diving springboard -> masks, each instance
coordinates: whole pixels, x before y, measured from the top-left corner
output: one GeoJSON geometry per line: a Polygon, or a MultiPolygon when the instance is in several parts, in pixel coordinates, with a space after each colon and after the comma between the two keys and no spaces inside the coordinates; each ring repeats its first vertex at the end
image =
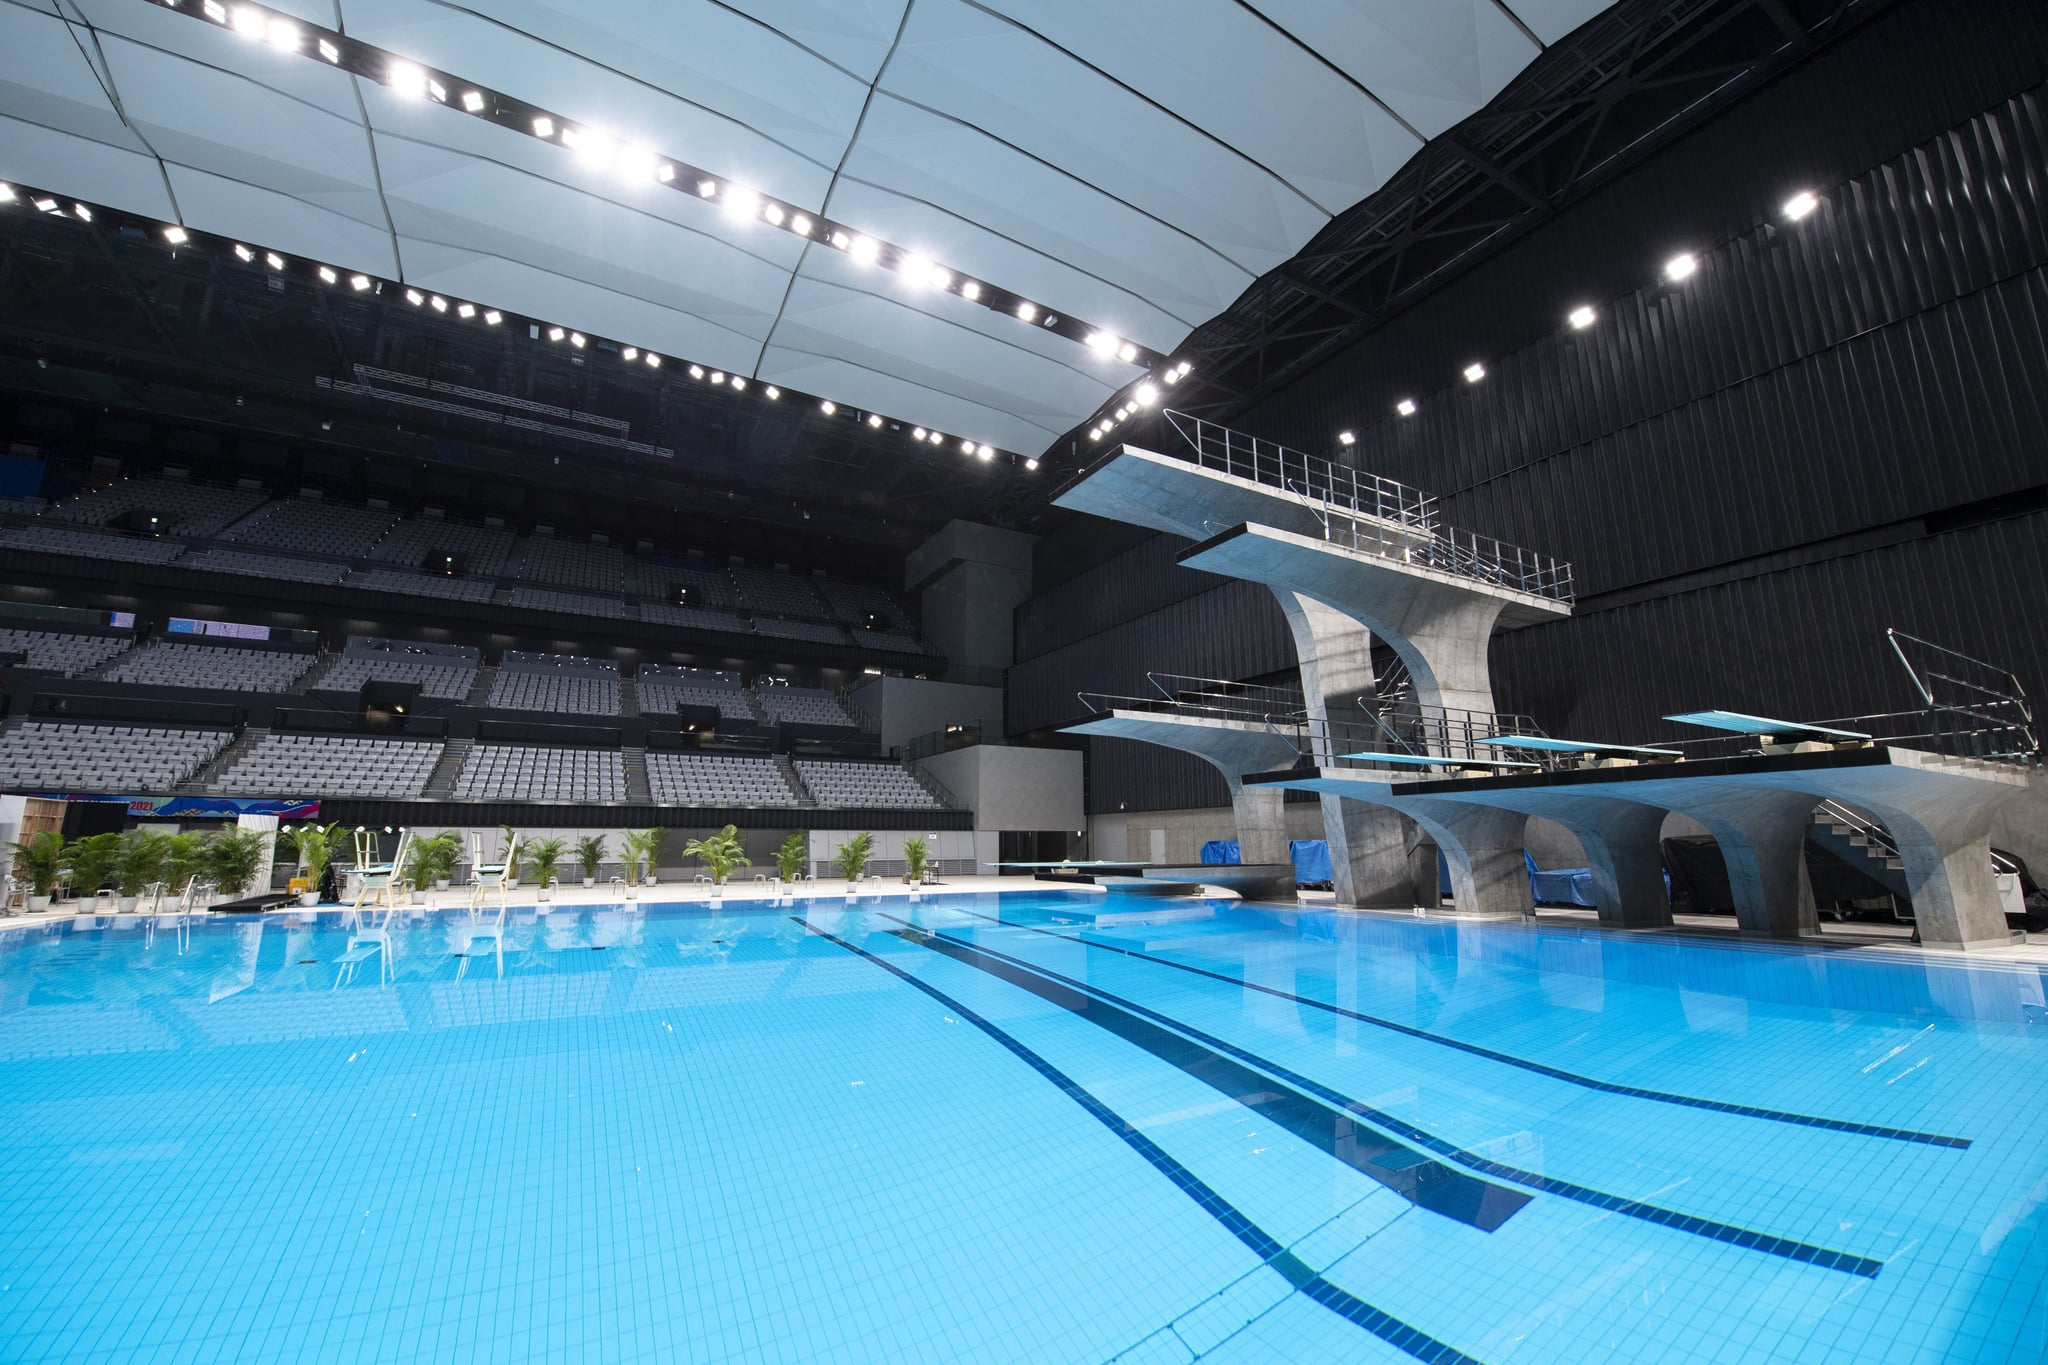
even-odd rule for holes
{"type": "Polygon", "coordinates": [[[1494,747],[1577,753],[1612,753],[1680,757],[1684,756],[1677,750],[1645,746],[1625,745],[1579,741],[1539,736],[1502,735],[1471,740],[1475,744],[1494,747]]]}
{"type": "Polygon", "coordinates": [[[1669,721],[1752,736],[1791,735],[1821,736],[1831,739],[1866,741],[1872,738],[1868,734],[1824,726],[1785,721],[1742,713],[1719,710],[1708,710],[1663,717],[1669,721]]]}
{"type": "Polygon", "coordinates": [[[1536,763],[1524,761],[1408,754],[1368,751],[1341,755],[1343,759],[1389,763],[1420,767],[1452,766],[1457,767],[1481,767],[1497,769],[1533,769],[1539,767],[1536,763]]]}

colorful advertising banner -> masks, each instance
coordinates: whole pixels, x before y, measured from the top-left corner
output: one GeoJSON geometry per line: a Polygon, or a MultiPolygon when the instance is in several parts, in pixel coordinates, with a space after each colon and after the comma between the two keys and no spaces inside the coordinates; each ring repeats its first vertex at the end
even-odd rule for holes
{"type": "Polygon", "coordinates": [[[42,799],[69,801],[119,801],[126,805],[130,816],[143,819],[231,819],[250,814],[273,815],[284,820],[317,818],[321,809],[319,801],[257,798],[174,796],[128,796],[49,792],[37,792],[29,794],[42,799]]]}

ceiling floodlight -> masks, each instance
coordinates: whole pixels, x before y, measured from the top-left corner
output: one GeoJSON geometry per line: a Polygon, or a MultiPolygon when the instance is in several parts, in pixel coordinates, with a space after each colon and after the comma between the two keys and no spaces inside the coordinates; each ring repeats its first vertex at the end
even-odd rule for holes
{"type": "Polygon", "coordinates": [[[237,6],[232,15],[232,26],[237,33],[252,39],[262,39],[266,29],[266,17],[261,11],[249,6],[237,6]]]}
{"type": "Polygon", "coordinates": [[[960,449],[962,454],[973,454],[975,450],[975,443],[968,439],[963,438],[960,442],[960,449]]]}
{"type": "Polygon", "coordinates": [[[407,288],[405,295],[407,301],[414,306],[420,306],[425,302],[425,295],[420,291],[413,288],[407,288]]]}
{"type": "Polygon", "coordinates": [[[1129,342],[1123,342],[1117,349],[1118,358],[1126,363],[1133,363],[1137,360],[1138,351],[1135,345],[1129,342]]]}
{"type": "Polygon", "coordinates": [[[545,115],[535,116],[532,122],[532,130],[535,136],[542,139],[553,139],[557,127],[551,117],[545,115]]]}
{"type": "Polygon", "coordinates": [[[692,379],[701,380],[705,378],[706,371],[699,365],[692,364],[689,368],[689,374],[692,379]]]}
{"type": "Polygon", "coordinates": [[[1099,441],[1105,433],[1103,428],[1098,426],[1090,430],[1089,434],[1091,440],[1099,441]]]}
{"type": "Polygon", "coordinates": [[[761,211],[763,219],[772,226],[780,227],[784,223],[785,213],[781,206],[772,202],[764,203],[761,211]]]}
{"type": "Polygon", "coordinates": [[[1811,192],[1802,190],[1790,197],[1782,206],[1782,213],[1789,220],[1797,222],[1810,214],[1819,206],[1817,196],[1811,192]]]}
{"type": "Polygon", "coordinates": [[[1087,335],[1086,345],[1092,350],[1102,355],[1110,355],[1115,353],[1121,343],[1115,335],[1102,331],[1098,331],[1087,335]]]}
{"type": "Polygon", "coordinates": [[[1024,467],[1027,472],[1036,472],[1040,465],[1039,458],[1035,457],[1027,457],[1024,462],[1024,467]]]}
{"type": "Polygon", "coordinates": [[[1698,266],[1698,258],[1690,252],[1677,255],[1666,261],[1663,272],[1666,279],[1673,282],[1683,281],[1696,273],[1698,266]]]}
{"type": "Polygon", "coordinates": [[[883,425],[883,418],[878,414],[870,413],[867,418],[867,423],[871,428],[880,429],[883,425]]]}
{"type": "Polygon", "coordinates": [[[968,280],[962,282],[959,292],[961,297],[971,302],[979,301],[981,294],[981,286],[976,281],[968,280]]]}
{"type": "Polygon", "coordinates": [[[1139,406],[1150,407],[1156,403],[1159,397],[1159,390],[1157,386],[1148,382],[1138,386],[1133,395],[1139,406]]]}
{"type": "Polygon", "coordinates": [[[798,235],[808,237],[812,231],[813,223],[806,215],[799,213],[792,216],[789,223],[789,230],[798,235]]]}
{"type": "Polygon", "coordinates": [[[397,93],[408,98],[423,98],[427,89],[427,76],[421,68],[408,62],[394,61],[387,67],[386,84],[397,93]]]}
{"type": "Polygon", "coordinates": [[[335,284],[338,280],[338,274],[333,268],[324,265],[317,267],[317,273],[322,282],[329,284],[335,284]]]}
{"type": "Polygon", "coordinates": [[[299,51],[303,42],[303,34],[297,25],[283,18],[270,18],[266,24],[265,37],[267,42],[280,50],[294,53],[299,51]]]}
{"type": "Polygon", "coordinates": [[[268,252],[265,256],[266,263],[274,270],[281,271],[285,268],[286,262],[282,256],[275,252],[268,252]]]}
{"type": "Polygon", "coordinates": [[[1340,445],[1347,447],[1354,445],[1356,440],[1355,432],[1349,430],[1339,432],[1337,438],[1340,445]]]}
{"type": "Polygon", "coordinates": [[[502,320],[502,314],[497,310],[487,310],[483,315],[483,319],[487,325],[495,326],[500,324],[502,320]]]}
{"type": "Polygon", "coordinates": [[[350,278],[349,283],[352,289],[358,292],[364,292],[371,288],[372,282],[368,276],[361,274],[356,274],[350,278]]]}
{"type": "Polygon", "coordinates": [[[573,331],[568,338],[573,348],[582,349],[586,343],[586,338],[581,334],[573,331]]]}
{"type": "Polygon", "coordinates": [[[1412,416],[1417,410],[1417,405],[1412,399],[1404,398],[1397,402],[1395,409],[1398,415],[1405,417],[1412,416]]]}
{"type": "Polygon", "coordinates": [[[850,237],[844,231],[835,230],[830,234],[829,241],[831,246],[842,251],[847,249],[850,244],[850,237]]]}
{"type": "Polygon", "coordinates": [[[0,202],[12,202],[17,198],[12,186],[0,181],[0,202]]]}
{"type": "Polygon", "coordinates": [[[650,352],[645,354],[643,358],[645,363],[650,367],[659,369],[663,363],[661,355],[650,352]]]}
{"type": "Polygon", "coordinates": [[[711,179],[706,179],[699,182],[697,189],[700,197],[707,199],[715,198],[719,189],[718,183],[711,179]]]}
{"type": "Polygon", "coordinates": [[[761,204],[761,197],[756,191],[744,186],[735,185],[727,189],[723,206],[728,216],[737,221],[750,220],[758,214],[761,204]]]}
{"type": "Polygon", "coordinates": [[[992,460],[994,453],[993,448],[986,444],[982,444],[977,447],[975,452],[978,458],[984,461],[992,460]]]}
{"type": "Polygon", "coordinates": [[[723,386],[727,377],[724,371],[713,371],[710,376],[710,382],[714,385],[723,386]]]}
{"type": "Polygon", "coordinates": [[[473,114],[480,112],[485,106],[487,101],[480,92],[473,90],[463,92],[460,102],[464,110],[473,114]]]}
{"type": "Polygon", "coordinates": [[[861,265],[873,264],[879,256],[879,245],[871,238],[864,236],[855,236],[845,250],[852,260],[861,265]]]}
{"type": "Polygon", "coordinates": [[[243,244],[236,244],[233,248],[234,254],[245,263],[251,262],[256,258],[253,250],[243,244]]]}
{"type": "Polygon", "coordinates": [[[228,16],[224,7],[215,0],[203,0],[203,10],[205,17],[217,23],[228,23],[228,16]]]}
{"type": "Polygon", "coordinates": [[[748,386],[747,381],[744,377],[733,375],[730,380],[731,387],[736,391],[745,392],[748,386]]]}
{"type": "Polygon", "coordinates": [[[93,215],[91,209],[85,204],[75,201],[72,207],[74,215],[82,221],[89,223],[93,221],[93,215]]]}
{"type": "Polygon", "coordinates": [[[1478,362],[1474,362],[1463,369],[1463,376],[1468,383],[1477,384],[1487,375],[1484,365],[1478,362]]]}
{"type": "Polygon", "coordinates": [[[448,309],[448,300],[438,295],[433,295],[430,299],[430,306],[435,312],[445,313],[448,309]]]}
{"type": "Polygon", "coordinates": [[[1018,318],[1028,323],[1034,321],[1039,313],[1036,307],[1032,302],[1024,301],[1018,304],[1015,311],[1018,318]]]}
{"type": "Polygon", "coordinates": [[[1588,305],[1582,305],[1573,309],[1568,315],[1569,325],[1575,330],[1584,330],[1592,326],[1597,318],[1596,310],[1588,305]]]}
{"type": "Polygon", "coordinates": [[[639,353],[636,347],[628,346],[622,349],[622,358],[627,361],[632,361],[638,359],[639,353]]]}
{"type": "Polygon", "coordinates": [[[1120,421],[1125,420],[1128,416],[1130,412],[1130,407],[1126,405],[1120,407],[1115,411],[1114,416],[1115,420],[1120,421]]]}
{"type": "Polygon", "coordinates": [[[566,329],[560,326],[554,326],[549,329],[547,334],[550,341],[560,342],[566,335],[566,329]]]}
{"type": "Polygon", "coordinates": [[[338,64],[340,52],[338,46],[326,38],[317,39],[317,49],[319,56],[332,64],[338,64]]]}
{"type": "Polygon", "coordinates": [[[676,169],[671,163],[663,162],[656,167],[654,174],[656,179],[659,183],[666,184],[672,183],[676,174],[676,169]]]}
{"type": "MultiPolygon", "coordinates": [[[[174,245],[181,245],[188,241],[189,235],[185,229],[176,225],[170,225],[163,228],[163,235],[167,241],[174,245]]],[[[0,186],[0,199],[11,200],[13,196],[11,190],[7,190],[4,186],[0,186]]]]}
{"type": "Polygon", "coordinates": [[[428,79],[428,92],[435,101],[441,103],[446,103],[448,95],[446,87],[436,80],[428,79]]]}
{"type": "Polygon", "coordinates": [[[941,445],[945,444],[946,439],[943,433],[936,431],[932,431],[928,438],[930,442],[935,445],[941,445]]]}
{"type": "Polygon", "coordinates": [[[611,163],[617,151],[616,143],[599,130],[564,127],[561,139],[564,145],[570,147],[582,159],[595,168],[603,168],[611,163]]]}
{"type": "Polygon", "coordinates": [[[615,164],[622,177],[630,181],[642,181],[657,178],[661,161],[651,150],[636,146],[621,148],[615,164]]]}
{"type": "Polygon", "coordinates": [[[836,403],[830,400],[823,400],[820,404],[820,408],[823,413],[828,416],[835,415],[838,410],[836,403]]]}
{"type": "Polygon", "coordinates": [[[466,320],[474,317],[477,310],[473,304],[465,302],[458,305],[456,311],[459,317],[466,320]]]}
{"type": "MultiPolygon", "coordinates": [[[[35,208],[45,213],[54,212],[59,208],[56,199],[46,196],[38,196],[32,201],[35,208]]],[[[247,248],[237,247],[238,253],[246,252],[247,248]]],[[[250,255],[243,255],[243,260],[251,259],[250,255]]]]}
{"type": "Polygon", "coordinates": [[[912,436],[914,440],[922,442],[926,439],[927,433],[926,429],[919,427],[915,427],[912,432],[912,436]]]}
{"type": "Polygon", "coordinates": [[[779,399],[781,392],[777,386],[769,385],[764,390],[765,396],[772,401],[779,399]]]}

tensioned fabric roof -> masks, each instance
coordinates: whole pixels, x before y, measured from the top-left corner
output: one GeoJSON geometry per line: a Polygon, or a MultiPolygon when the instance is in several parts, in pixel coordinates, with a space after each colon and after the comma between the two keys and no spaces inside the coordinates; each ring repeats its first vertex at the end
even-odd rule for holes
{"type": "MultiPolygon", "coordinates": [[[[744,185],[1162,354],[1306,243],[1331,217],[1375,190],[1425,142],[1482,106],[1550,43],[1607,7],[1605,0],[605,0],[502,0],[467,6],[423,0],[280,0],[272,9],[744,185]]],[[[584,159],[561,146],[236,31],[233,0],[0,0],[0,177],[535,318],[1033,454],[1143,372],[1118,357],[662,184],[584,159]]]]}

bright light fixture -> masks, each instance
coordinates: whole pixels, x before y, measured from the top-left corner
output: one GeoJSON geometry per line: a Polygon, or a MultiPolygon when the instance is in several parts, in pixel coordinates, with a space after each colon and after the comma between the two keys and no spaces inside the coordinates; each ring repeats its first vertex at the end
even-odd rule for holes
{"type": "Polygon", "coordinates": [[[1463,376],[1468,383],[1476,384],[1486,376],[1486,370],[1482,363],[1474,362],[1463,369],[1463,376]]]}
{"type": "Polygon", "coordinates": [[[1118,358],[1126,363],[1133,363],[1137,360],[1138,351],[1135,345],[1129,342],[1123,342],[1118,346],[1117,351],[1118,358]]]}
{"type": "Polygon", "coordinates": [[[271,18],[266,25],[265,38],[273,46],[283,51],[296,52],[300,50],[303,40],[303,35],[297,25],[283,18],[271,18]]]}
{"type": "Polygon", "coordinates": [[[666,184],[672,183],[676,174],[675,166],[666,162],[661,162],[656,168],[654,174],[656,179],[659,183],[666,184]]]}
{"type": "Polygon", "coordinates": [[[715,198],[719,189],[718,183],[714,180],[706,179],[699,182],[697,189],[700,197],[707,199],[715,198]]]}
{"type": "Polygon", "coordinates": [[[785,213],[780,205],[770,202],[763,205],[762,216],[765,221],[772,226],[780,227],[785,219],[785,213]]]}
{"type": "Polygon", "coordinates": [[[387,69],[386,82],[396,93],[409,98],[421,98],[426,94],[427,80],[425,72],[419,67],[408,62],[394,61],[387,69]]]}
{"type": "Polygon", "coordinates": [[[586,339],[581,333],[571,332],[569,339],[572,347],[580,349],[584,347],[586,343],[586,339]]]}
{"type": "Polygon", "coordinates": [[[1595,309],[1588,305],[1582,305],[1571,310],[1568,316],[1568,321],[1571,327],[1576,330],[1583,330],[1592,326],[1596,320],[1597,316],[1595,309]]]}
{"type": "Polygon", "coordinates": [[[1024,462],[1024,467],[1027,472],[1037,472],[1040,463],[1038,458],[1034,456],[1032,457],[1027,457],[1024,462]]]}
{"type": "Polygon", "coordinates": [[[1091,440],[1099,441],[1104,434],[1104,429],[1100,426],[1091,429],[1089,434],[1091,440]]]}
{"type": "Polygon", "coordinates": [[[1811,192],[1802,190],[1787,199],[1782,206],[1782,213],[1788,220],[1799,221],[1813,212],[1818,205],[1817,196],[1811,192]]]}
{"type": "Polygon", "coordinates": [[[724,203],[727,216],[740,221],[750,220],[758,214],[761,203],[761,199],[758,193],[747,187],[735,185],[727,191],[724,203]]]}
{"type": "Polygon", "coordinates": [[[425,297],[422,292],[414,288],[407,288],[405,295],[406,300],[415,307],[424,304],[425,297]]]}
{"type": "Polygon", "coordinates": [[[878,414],[870,413],[867,418],[867,423],[871,428],[880,429],[883,425],[883,418],[878,414]]]}
{"type": "Polygon", "coordinates": [[[632,361],[638,359],[639,353],[636,347],[628,346],[622,349],[622,356],[625,361],[632,361]]]}
{"type": "Polygon", "coordinates": [[[225,23],[229,20],[225,8],[214,0],[203,0],[203,12],[207,18],[217,23],[225,23]]]}
{"type": "MultiPolygon", "coordinates": [[[[163,237],[173,245],[182,245],[189,239],[189,235],[185,229],[176,225],[172,225],[163,228],[163,237]]],[[[4,194],[0,194],[0,199],[12,200],[13,196],[11,190],[6,190],[4,194]]]]}
{"type": "Polygon", "coordinates": [[[981,286],[975,281],[969,280],[962,283],[959,291],[962,298],[971,302],[978,301],[981,295],[981,286]]]}
{"type": "Polygon", "coordinates": [[[73,213],[82,221],[89,223],[93,221],[93,215],[91,209],[83,203],[73,202],[73,213]]]}
{"type": "Polygon", "coordinates": [[[435,101],[441,103],[446,103],[448,95],[447,89],[439,82],[430,78],[428,82],[428,92],[435,101]]]}
{"type": "Polygon", "coordinates": [[[1398,415],[1405,417],[1412,416],[1417,410],[1417,405],[1412,399],[1404,398],[1397,402],[1395,409],[1398,415]]]}
{"type": "Polygon", "coordinates": [[[836,403],[830,400],[822,400],[820,406],[821,410],[826,416],[835,415],[838,410],[836,403]]]}
{"type": "Polygon", "coordinates": [[[975,450],[975,443],[968,439],[963,438],[960,442],[960,449],[963,454],[973,454],[975,450]]]}
{"type": "Polygon", "coordinates": [[[458,316],[466,320],[474,317],[477,310],[473,304],[465,302],[458,305],[456,311],[458,316]]]}
{"type": "Polygon", "coordinates": [[[372,286],[372,281],[367,275],[357,274],[351,277],[349,282],[352,289],[358,292],[368,291],[372,286]]]}
{"type": "Polygon", "coordinates": [[[325,38],[317,40],[317,49],[320,56],[332,64],[338,64],[340,54],[337,45],[325,38]]]}
{"type": "Polygon", "coordinates": [[[268,252],[265,256],[266,263],[274,270],[282,271],[286,264],[285,259],[276,252],[268,252]]]}
{"type": "Polygon", "coordinates": [[[1034,321],[1038,315],[1038,311],[1035,305],[1028,301],[1024,301],[1017,304],[1016,313],[1019,319],[1028,323],[1034,321]]]}
{"type": "Polygon", "coordinates": [[[1348,430],[1339,432],[1337,438],[1340,445],[1347,447],[1354,445],[1356,440],[1355,432],[1348,430]]]}
{"type": "Polygon", "coordinates": [[[542,139],[553,139],[556,129],[552,118],[545,115],[535,116],[532,122],[532,129],[535,136],[542,139]]]}
{"type": "Polygon", "coordinates": [[[1132,395],[1140,406],[1151,407],[1159,400],[1159,390],[1157,386],[1148,382],[1139,385],[1132,395]]]}
{"type": "Polygon", "coordinates": [[[547,333],[549,340],[558,342],[564,339],[566,333],[566,329],[560,326],[552,326],[547,333]]]}
{"type": "Polygon", "coordinates": [[[497,310],[494,309],[486,311],[483,315],[483,319],[487,325],[496,326],[502,321],[502,314],[497,310]]]}
{"type": "Polygon", "coordinates": [[[927,434],[926,429],[919,427],[915,427],[912,433],[913,439],[921,442],[925,439],[927,434]]]}
{"type": "MultiPolygon", "coordinates": [[[[34,207],[40,211],[48,213],[56,211],[58,207],[57,201],[53,198],[46,196],[39,196],[33,200],[34,207]]],[[[248,252],[246,247],[236,247],[238,254],[248,252]]],[[[244,260],[250,259],[252,255],[246,254],[242,256],[244,260]]]]}
{"type": "Polygon", "coordinates": [[[461,95],[461,103],[464,110],[473,114],[481,111],[486,103],[485,97],[479,92],[474,90],[468,90],[461,95]]]}
{"type": "Polygon", "coordinates": [[[976,454],[981,460],[985,461],[992,460],[994,453],[993,448],[986,444],[981,444],[976,449],[976,454]]]}
{"type": "Polygon", "coordinates": [[[789,228],[794,234],[809,237],[813,226],[812,221],[805,215],[799,213],[790,218],[789,228]]]}
{"type": "Polygon", "coordinates": [[[873,264],[877,260],[879,253],[879,245],[872,239],[863,235],[854,237],[846,249],[848,256],[858,264],[865,265],[873,264]]]}
{"type": "Polygon", "coordinates": [[[843,251],[848,247],[850,240],[846,232],[835,230],[830,235],[829,242],[832,247],[843,251]]]}
{"type": "Polygon", "coordinates": [[[233,248],[234,254],[244,262],[251,262],[256,258],[253,250],[245,245],[237,243],[233,248]]]}
{"type": "Polygon", "coordinates": [[[1679,254],[1669,259],[1665,264],[1663,272],[1666,279],[1673,282],[1683,281],[1693,275],[1698,270],[1698,258],[1690,252],[1679,254]]]}
{"type": "Polygon", "coordinates": [[[12,202],[17,198],[12,186],[0,181],[0,202],[12,202]]]}
{"type": "Polygon", "coordinates": [[[1119,339],[1112,334],[1102,331],[1097,331],[1087,335],[1086,345],[1098,354],[1109,355],[1115,352],[1119,344],[1119,339]]]}
{"type": "Polygon", "coordinates": [[[430,306],[435,312],[445,313],[448,309],[448,301],[440,295],[433,295],[430,299],[430,306]]]}
{"type": "Polygon", "coordinates": [[[243,36],[254,39],[262,39],[266,28],[266,18],[261,11],[249,6],[236,6],[232,16],[234,30],[243,36]]]}
{"type": "Polygon", "coordinates": [[[663,363],[662,358],[659,354],[649,352],[644,355],[644,362],[650,367],[659,369],[663,363]]]}
{"type": "Polygon", "coordinates": [[[744,377],[733,375],[730,380],[731,387],[736,391],[745,392],[748,386],[747,381],[744,377]]]}
{"type": "Polygon", "coordinates": [[[772,385],[768,385],[764,390],[765,396],[772,401],[778,400],[781,395],[780,389],[776,386],[772,385]]]}
{"type": "Polygon", "coordinates": [[[699,365],[694,364],[690,366],[688,373],[692,379],[702,380],[705,376],[706,371],[699,365]]]}
{"type": "Polygon", "coordinates": [[[338,280],[338,274],[333,268],[323,265],[317,268],[318,277],[325,283],[334,285],[338,280]]]}
{"type": "Polygon", "coordinates": [[[710,382],[714,385],[722,386],[725,382],[727,377],[725,373],[721,371],[713,371],[710,376],[710,382]]]}

